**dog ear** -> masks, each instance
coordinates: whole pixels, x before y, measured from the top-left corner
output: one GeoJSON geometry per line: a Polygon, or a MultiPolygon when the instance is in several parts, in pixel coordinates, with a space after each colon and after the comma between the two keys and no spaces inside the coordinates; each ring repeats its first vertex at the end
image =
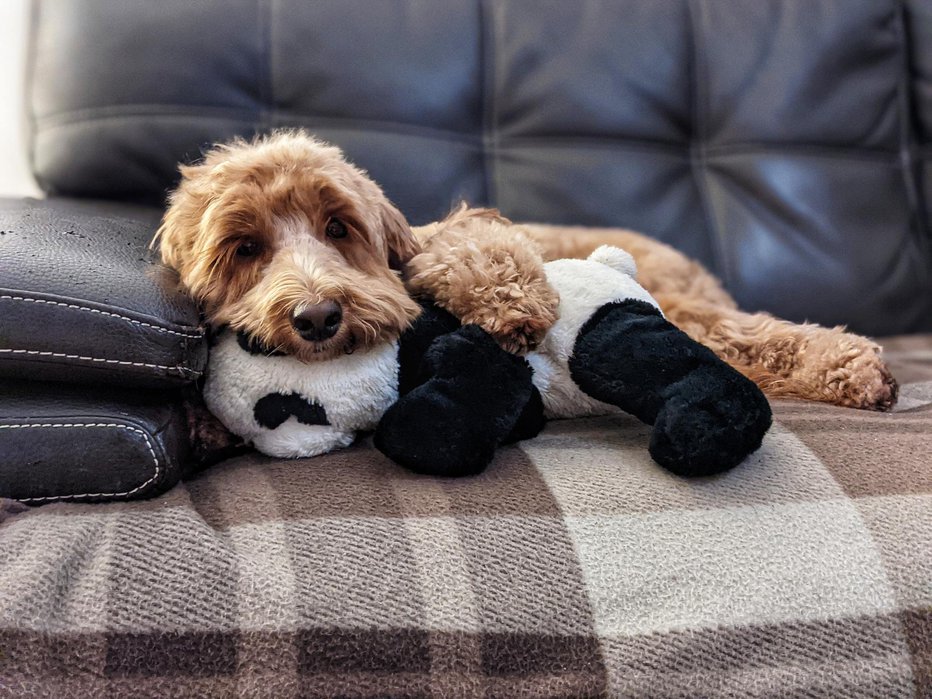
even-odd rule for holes
{"type": "Polygon", "coordinates": [[[380,217],[388,250],[388,259],[390,268],[397,271],[402,271],[405,264],[413,257],[421,252],[420,246],[416,240],[406,219],[399,210],[386,200],[381,207],[380,217]]]}
{"type": "Polygon", "coordinates": [[[170,193],[167,207],[159,227],[150,243],[150,249],[158,249],[162,263],[182,273],[194,243],[196,231],[207,204],[207,198],[199,185],[199,181],[208,168],[202,165],[180,167],[181,179],[175,190],[170,193]]]}

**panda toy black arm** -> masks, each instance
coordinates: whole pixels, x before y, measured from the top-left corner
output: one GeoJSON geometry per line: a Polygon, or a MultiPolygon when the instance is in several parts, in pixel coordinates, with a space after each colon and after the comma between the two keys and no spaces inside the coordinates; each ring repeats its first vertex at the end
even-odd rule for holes
{"type": "MultiPolygon", "coordinates": [[[[531,367],[524,359],[504,351],[490,335],[474,324],[458,327],[438,337],[424,336],[420,319],[401,339],[401,395],[382,417],[375,433],[374,442],[377,448],[398,463],[415,472],[440,476],[464,476],[481,472],[491,460],[497,447],[507,441],[520,423],[523,438],[534,436],[543,425],[543,411],[527,410],[527,406],[535,406],[531,367]]],[[[436,329],[435,317],[449,314],[437,307],[427,307],[423,313],[428,329],[436,329]]]]}
{"type": "Polygon", "coordinates": [[[580,331],[569,366],[572,377],[583,392],[600,401],[616,406],[653,426],[649,449],[654,460],[672,472],[684,476],[710,475],[732,468],[760,446],[764,434],[771,424],[771,412],[766,399],[756,385],[664,319],[657,309],[641,301],[627,301],[604,305],[580,331]]]}

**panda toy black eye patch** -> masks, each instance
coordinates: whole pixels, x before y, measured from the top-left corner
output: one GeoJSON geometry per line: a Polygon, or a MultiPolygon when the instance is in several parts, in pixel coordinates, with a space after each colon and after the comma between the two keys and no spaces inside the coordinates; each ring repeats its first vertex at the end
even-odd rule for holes
{"type": "Polygon", "coordinates": [[[268,429],[276,429],[293,415],[300,424],[330,426],[324,408],[295,393],[285,395],[278,393],[271,393],[258,400],[254,408],[254,416],[257,423],[268,429]]]}

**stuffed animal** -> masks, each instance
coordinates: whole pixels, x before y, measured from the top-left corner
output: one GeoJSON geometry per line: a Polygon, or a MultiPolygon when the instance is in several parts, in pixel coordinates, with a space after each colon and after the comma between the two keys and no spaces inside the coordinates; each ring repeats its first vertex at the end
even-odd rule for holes
{"type": "Polygon", "coordinates": [[[524,358],[509,354],[478,326],[463,326],[450,314],[426,302],[420,317],[399,341],[325,362],[307,364],[267,350],[240,333],[222,332],[211,351],[204,395],[207,405],[228,429],[267,454],[282,457],[314,456],[350,444],[358,432],[376,429],[375,446],[395,461],[418,473],[453,476],[478,473],[489,464],[498,445],[536,435],[547,418],[566,418],[625,411],[653,426],[649,449],[655,462],[683,476],[707,475],[731,468],[759,447],[772,419],[767,400],[753,383],[666,321],[655,301],[634,279],[635,265],[629,253],[605,245],[585,260],[558,260],[545,264],[548,281],[560,295],[559,318],[539,347],[524,358]]]}

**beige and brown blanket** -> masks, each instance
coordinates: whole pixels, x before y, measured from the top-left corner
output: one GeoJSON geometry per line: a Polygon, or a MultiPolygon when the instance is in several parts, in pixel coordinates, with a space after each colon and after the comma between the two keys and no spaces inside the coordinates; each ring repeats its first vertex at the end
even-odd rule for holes
{"type": "Polygon", "coordinates": [[[647,428],[626,416],[552,423],[538,439],[505,449],[482,477],[453,481],[415,477],[390,464],[367,444],[308,461],[280,462],[253,455],[229,461],[151,502],[107,505],[57,504],[27,510],[7,500],[0,512],[0,696],[89,697],[747,697],[932,697],[932,340],[915,338],[894,343],[891,358],[904,388],[898,411],[884,415],[788,401],[775,404],[776,422],[761,451],[731,474],[699,481],[684,481],[662,471],[647,457],[647,428]]]}

